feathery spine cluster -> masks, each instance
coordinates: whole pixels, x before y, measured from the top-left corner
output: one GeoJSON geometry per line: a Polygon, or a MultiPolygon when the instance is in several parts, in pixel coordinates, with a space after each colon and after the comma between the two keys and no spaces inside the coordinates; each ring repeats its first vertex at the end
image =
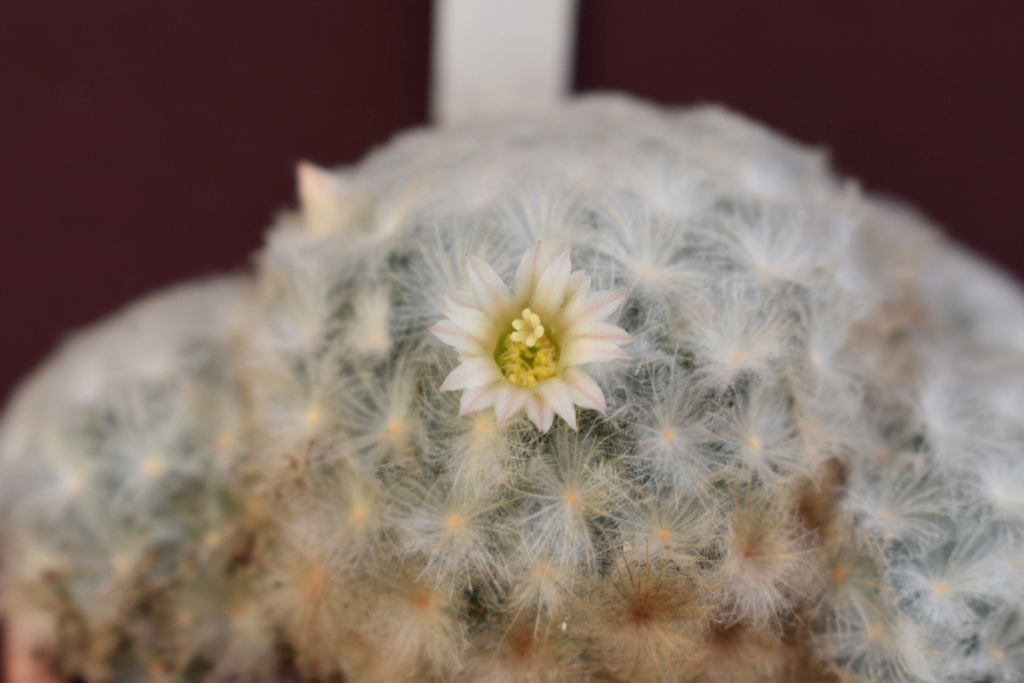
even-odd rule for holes
{"type": "Polygon", "coordinates": [[[1011,482],[1021,480],[1024,297],[1005,281],[936,236],[918,217],[831,177],[820,157],[731,114],[710,107],[673,114],[599,97],[535,119],[414,133],[355,168],[331,173],[305,163],[299,169],[302,212],[285,216],[271,233],[254,276],[208,281],[150,298],[73,341],[22,389],[0,429],[0,504],[4,518],[4,606],[58,673],[95,680],[262,680],[299,679],[497,681],[1014,681],[1024,676],[1024,516],[1011,482]]]}

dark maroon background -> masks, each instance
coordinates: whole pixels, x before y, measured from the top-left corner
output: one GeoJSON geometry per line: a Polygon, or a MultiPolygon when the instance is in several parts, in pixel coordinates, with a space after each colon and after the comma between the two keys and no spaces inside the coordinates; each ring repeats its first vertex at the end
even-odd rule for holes
{"type": "MultiPolygon", "coordinates": [[[[325,164],[350,163],[406,126],[422,124],[427,114],[430,25],[428,0],[336,0],[316,2],[81,0],[5,0],[0,21],[0,399],[62,336],[146,292],[175,281],[246,265],[274,212],[293,201],[293,164],[304,157],[325,164]]],[[[966,243],[1024,275],[1022,162],[1024,140],[1024,3],[921,0],[864,0],[854,3],[746,0],[581,0],[577,88],[620,89],[669,104],[714,100],[735,107],[799,139],[828,147],[839,167],[877,188],[911,199],[966,243]]]]}
{"type": "MultiPolygon", "coordinates": [[[[0,15],[0,398],[66,334],[153,288],[184,279],[246,265],[274,211],[293,201],[293,163],[303,157],[325,164],[352,162],[400,129],[426,121],[430,28],[429,0],[334,0],[283,3],[234,0],[5,0],[0,15]]],[[[577,88],[626,90],[668,104],[715,101],[731,105],[799,139],[828,147],[840,168],[863,179],[868,187],[901,195],[925,209],[959,239],[1024,276],[1024,173],[1024,2],[1009,1],[867,0],[856,2],[733,0],[581,0],[577,88]]]]}

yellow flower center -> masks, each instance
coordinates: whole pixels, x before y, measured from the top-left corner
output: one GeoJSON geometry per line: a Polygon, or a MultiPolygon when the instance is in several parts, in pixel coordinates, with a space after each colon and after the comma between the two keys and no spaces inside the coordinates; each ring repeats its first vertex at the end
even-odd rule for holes
{"type": "Polygon", "coordinates": [[[513,320],[509,331],[501,337],[495,351],[495,358],[505,378],[514,385],[530,389],[539,383],[556,375],[559,352],[549,332],[544,326],[539,315],[525,307],[520,317],[513,320]]]}

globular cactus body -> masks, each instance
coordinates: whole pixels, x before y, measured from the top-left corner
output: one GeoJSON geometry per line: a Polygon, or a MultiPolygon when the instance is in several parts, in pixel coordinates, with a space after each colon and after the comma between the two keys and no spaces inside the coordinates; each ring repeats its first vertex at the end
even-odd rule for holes
{"type": "Polygon", "coordinates": [[[1024,668],[1024,299],[1011,283],[946,241],[913,213],[832,177],[821,157],[716,107],[666,113],[624,100],[596,97],[537,118],[478,123],[408,134],[356,167],[331,173],[306,164],[300,168],[301,211],[280,217],[252,275],[202,282],[151,297],[69,343],[25,385],[5,416],[1,442],[4,607],[59,674],[97,680],[308,680],[397,681],[1020,681],[1024,668]]]}

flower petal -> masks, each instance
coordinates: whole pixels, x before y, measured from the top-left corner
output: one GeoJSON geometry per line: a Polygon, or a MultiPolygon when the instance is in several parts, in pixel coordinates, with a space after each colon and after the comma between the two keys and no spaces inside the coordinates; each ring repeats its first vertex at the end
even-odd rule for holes
{"type": "Polygon", "coordinates": [[[484,355],[486,350],[480,340],[450,320],[442,320],[427,329],[444,343],[454,347],[461,353],[475,355],[484,355]]]}
{"type": "Polygon", "coordinates": [[[467,257],[469,279],[471,287],[478,301],[482,311],[491,315],[500,317],[506,315],[511,303],[511,292],[490,265],[471,255],[467,257]]]}
{"type": "Polygon", "coordinates": [[[493,320],[479,310],[457,306],[441,308],[441,313],[447,317],[456,325],[483,343],[493,339],[496,346],[497,340],[497,329],[493,320]]]}
{"type": "Polygon", "coordinates": [[[462,393],[460,400],[460,409],[459,416],[461,416],[487,408],[493,405],[497,394],[497,386],[494,384],[487,384],[469,388],[462,393]]]}
{"type": "Polygon", "coordinates": [[[503,428],[507,421],[523,408],[530,394],[527,390],[515,386],[507,382],[499,388],[495,401],[495,409],[497,416],[498,427],[503,428]]]}
{"type": "Polygon", "coordinates": [[[576,412],[569,387],[559,378],[553,378],[538,384],[536,389],[546,404],[557,414],[565,420],[573,430],[577,430],[576,412]]]}
{"type": "Polygon", "coordinates": [[[609,291],[592,294],[573,302],[565,307],[562,318],[562,326],[572,328],[574,333],[582,334],[599,322],[610,316],[626,297],[625,293],[618,291],[609,291]]]}
{"type": "Polygon", "coordinates": [[[602,362],[617,359],[628,358],[629,354],[622,350],[618,345],[592,339],[585,337],[572,340],[562,348],[560,360],[564,366],[582,365],[587,363],[602,362]]]}
{"type": "Polygon", "coordinates": [[[550,405],[537,394],[531,394],[526,405],[527,413],[529,418],[541,432],[548,432],[552,424],[555,413],[550,405]]]}
{"type": "Polygon", "coordinates": [[[589,374],[577,368],[570,368],[562,374],[562,378],[568,387],[574,402],[581,407],[596,410],[603,415],[607,411],[606,402],[602,390],[589,374]]]}
{"type": "Polygon", "coordinates": [[[465,360],[450,373],[440,388],[443,392],[469,388],[491,383],[503,378],[500,371],[492,358],[486,357],[473,357],[465,360]]]}
{"type": "Polygon", "coordinates": [[[540,312],[542,316],[554,316],[562,305],[566,294],[571,272],[570,250],[566,249],[547,266],[537,283],[536,288],[530,302],[530,306],[540,312]]]}
{"type": "Polygon", "coordinates": [[[573,302],[579,300],[590,293],[590,278],[583,270],[572,272],[570,277],[565,298],[563,302],[563,307],[568,306],[573,302]]]}
{"type": "Polygon", "coordinates": [[[550,261],[542,244],[539,240],[525,253],[518,267],[514,281],[514,294],[517,299],[524,299],[532,294],[542,273],[550,261]]]}
{"type": "Polygon", "coordinates": [[[633,340],[632,336],[620,327],[609,323],[597,323],[583,334],[579,337],[609,343],[615,344],[620,346],[632,342],[633,340]]]}
{"type": "Polygon", "coordinates": [[[474,308],[477,304],[475,297],[471,294],[467,292],[459,290],[451,290],[445,293],[445,306],[459,306],[463,307],[474,308]]]}

